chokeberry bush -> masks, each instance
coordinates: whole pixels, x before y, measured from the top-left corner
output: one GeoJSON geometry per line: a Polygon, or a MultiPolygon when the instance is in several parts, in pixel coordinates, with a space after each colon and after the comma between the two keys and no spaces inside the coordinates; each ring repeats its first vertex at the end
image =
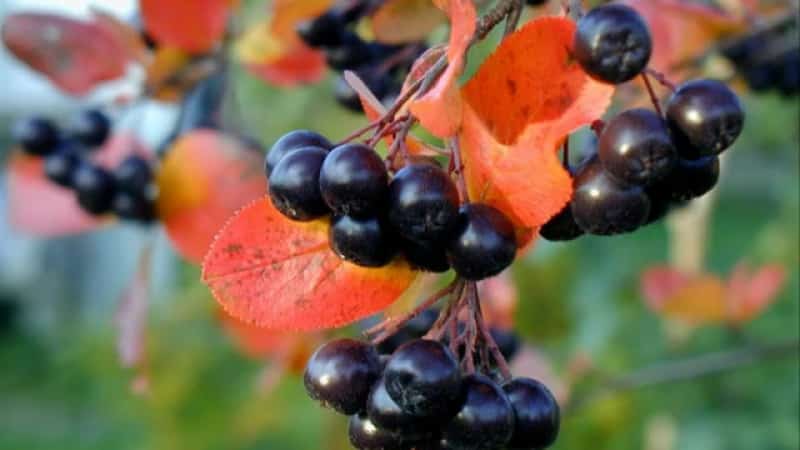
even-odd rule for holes
{"type": "MultiPolygon", "coordinates": [[[[180,256],[200,268],[199,278],[215,301],[215,318],[246,355],[270,362],[260,384],[275,387],[282,374],[300,375],[308,398],[291,406],[316,404],[341,416],[327,428],[358,450],[542,450],[548,448],[639,448],[624,438],[603,436],[595,442],[578,440],[574,416],[608,392],[710,374],[797,351],[798,341],[763,343],[616,378],[606,376],[596,355],[576,352],[554,364],[530,343],[552,339],[571,348],[563,297],[581,284],[632,260],[648,308],[662,318],[675,342],[686,342],[693,328],[720,326],[741,344],[743,327],[775,300],[788,275],[780,264],[737,265],[726,278],[709,273],[703,259],[718,184],[739,175],[726,167],[751,122],[759,120],[742,93],[775,89],[784,97],[796,96],[797,28],[792,7],[765,7],[742,1],[738,8],[672,0],[602,2],[494,0],[321,0],[268,2],[266,17],[257,2],[205,0],[189,7],[156,0],[139,0],[139,16],[129,24],[98,12],[87,21],[30,12],[9,17],[2,28],[2,40],[12,53],[68,94],[82,95],[138,66],[135,90],[75,111],[68,120],[41,114],[17,119],[9,131],[16,148],[8,165],[12,220],[19,228],[41,236],[62,236],[122,221],[164,231],[180,256]],[[181,112],[164,141],[150,149],[117,125],[141,103],[154,100],[175,103],[181,112]],[[546,251],[589,247],[578,271],[553,276],[532,253],[541,246],[546,251]],[[671,245],[671,265],[653,267],[635,250],[617,254],[643,237],[671,245]],[[274,90],[264,106],[241,94],[262,83],[274,90]],[[247,106],[268,110],[274,123],[247,124],[247,106]],[[25,203],[39,197],[57,206],[49,215],[25,203]],[[281,98],[307,97],[303,111],[281,98]],[[349,326],[359,334],[345,336],[327,331],[349,326]],[[31,34],[58,35],[46,43],[31,39],[31,34]],[[652,237],[658,223],[665,224],[669,234],[652,237]],[[93,44],[81,38],[85,34],[103,37],[93,44]]],[[[136,369],[133,388],[147,393],[159,382],[144,348],[150,249],[144,250],[140,266],[120,305],[118,346],[123,365],[136,369]]],[[[652,438],[654,425],[613,403],[607,417],[639,423],[652,438]]],[[[635,338],[656,334],[653,320],[635,323],[635,338]]],[[[597,336],[574,333],[583,346],[597,336]]],[[[238,426],[248,434],[261,420],[238,426]]],[[[592,286],[588,298],[609,290],[592,286]]]]}

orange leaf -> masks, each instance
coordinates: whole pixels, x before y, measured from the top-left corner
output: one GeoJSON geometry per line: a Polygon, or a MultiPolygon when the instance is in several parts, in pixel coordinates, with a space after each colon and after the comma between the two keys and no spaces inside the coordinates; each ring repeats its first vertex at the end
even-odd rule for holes
{"type": "Polygon", "coordinates": [[[389,0],[382,3],[380,7],[371,15],[371,28],[376,40],[386,43],[397,44],[426,40],[429,34],[438,26],[444,22],[445,16],[434,6],[430,0],[389,0]]]}
{"type": "Polygon", "coordinates": [[[543,18],[531,22],[504,40],[500,47],[487,59],[476,74],[462,90],[465,102],[463,123],[459,136],[471,196],[493,205],[505,213],[517,226],[520,246],[530,239],[532,232],[563,208],[572,195],[571,178],[557,158],[557,149],[568,134],[600,117],[609,105],[614,90],[612,86],[593,81],[569,55],[575,26],[572,21],[561,18],[543,18]]]}
{"type": "Polygon", "coordinates": [[[687,284],[690,278],[688,274],[668,266],[657,266],[645,270],[641,276],[641,288],[642,294],[648,306],[652,309],[656,311],[660,310],[665,302],[687,284]]]}
{"type": "Polygon", "coordinates": [[[718,277],[711,275],[703,275],[688,280],[686,284],[662,304],[660,312],[667,317],[682,320],[686,322],[699,325],[701,324],[721,322],[725,320],[727,316],[726,292],[724,283],[718,277]]]}
{"type": "Polygon", "coordinates": [[[193,54],[204,53],[213,49],[224,34],[232,5],[230,0],[140,0],[140,8],[146,31],[160,44],[173,46],[193,54]]]}
{"type": "Polygon", "coordinates": [[[328,248],[328,222],[322,220],[306,223],[290,221],[278,212],[266,196],[241,210],[221,231],[212,245],[203,265],[203,281],[208,284],[218,302],[233,316],[241,320],[275,330],[296,330],[303,331],[342,326],[377,312],[394,302],[413,281],[415,274],[401,259],[384,268],[374,269],[359,267],[343,261],[328,248]]]}
{"type": "Polygon", "coordinates": [[[214,130],[198,129],[185,134],[175,142],[163,161],[157,180],[160,192],[157,204],[159,217],[178,252],[189,261],[199,264],[208,250],[214,236],[225,223],[239,208],[264,195],[266,191],[266,183],[261,170],[262,156],[239,139],[214,130]]]}
{"type": "Polygon", "coordinates": [[[461,95],[458,91],[457,80],[463,69],[465,56],[467,50],[475,32],[477,14],[472,0],[438,0],[434,3],[448,13],[451,23],[450,36],[447,53],[449,63],[447,68],[430,91],[419,99],[411,102],[409,108],[424,127],[434,135],[441,138],[445,138],[456,134],[460,126],[463,112],[461,95]]]}
{"type": "Polygon", "coordinates": [[[786,274],[785,269],[778,265],[766,265],[754,272],[744,264],[739,264],[733,271],[728,281],[729,312],[728,312],[729,320],[736,323],[746,322],[754,318],[777,299],[777,295],[785,282],[786,274]]]}
{"type": "Polygon", "coordinates": [[[100,82],[119,78],[124,75],[127,63],[134,56],[129,42],[122,35],[112,31],[105,21],[101,24],[81,21],[53,15],[30,13],[10,14],[5,20],[1,29],[3,43],[14,55],[32,68],[48,78],[60,89],[70,94],[79,95],[85,94],[100,82]]]}
{"type": "Polygon", "coordinates": [[[299,22],[317,17],[321,15],[332,6],[334,0],[305,0],[301,1],[291,0],[275,0],[273,3],[271,29],[274,35],[285,42],[300,41],[296,33],[295,28],[299,22]]]}
{"type": "Polygon", "coordinates": [[[303,45],[297,45],[277,59],[267,63],[251,64],[245,65],[246,69],[255,76],[273,85],[284,87],[293,86],[299,83],[316,83],[324,78],[327,66],[323,55],[319,52],[303,45]]]}

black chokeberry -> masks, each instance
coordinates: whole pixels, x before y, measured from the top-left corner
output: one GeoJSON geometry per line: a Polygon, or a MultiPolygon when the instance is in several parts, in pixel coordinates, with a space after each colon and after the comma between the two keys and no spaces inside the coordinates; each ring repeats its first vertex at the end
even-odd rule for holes
{"type": "Polygon", "coordinates": [[[84,210],[92,214],[102,214],[110,211],[116,191],[114,179],[113,175],[107,170],[88,162],[83,162],[75,171],[72,180],[72,186],[76,193],[78,202],[84,210]]]}
{"type": "Polygon", "coordinates": [[[439,424],[435,421],[426,421],[404,411],[391,397],[386,390],[385,380],[381,379],[374,385],[367,402],[366,410],[369,418],[376,426],[389,430],[400,432],[406,436],[413,436],[419,440],[429,436],[432,432],[439,424]]]}
{"type": "Polygon", "coordinates": [[[545,239],[549,241],[567,241],[575,239],[584,234],[583,229],[578,226],[573,216],[571,205],[569,202],[563,209],[540,228],[540,235],[545,239]]]}
{"type": "Polygon", "coordinates": [[[546,3],[547,3],[548,0],[526,0],[526,4],[529,6],[540,6],[546,3]]]}
{"type": "Polygon", "coordinates": [[[672,202],[684,202],[704,195],[715,187],[719,178],[719,158],[716,156],[708,156],[703,158],[692,160],[679,159],[678,163],[673,171],[665,181],[653,187],[667,193],[672,202]]]}
{"type": "Polygon", "coordinates": [[[389,221],[398,233],[405,238],[424,242],[437,241],[444,239],[457,223],[459,198],[457,189],[449,175],[442,169],[432,164],[410,164],[397,172],[389,186],[389,221]]]}
{"type": "Polygon", "coordinates": [[[23,151],[29,154],[37,156],[45,156],[55,151],[59,141],[59,130],[52,122],[47,119],[39,117],[30,117],[15,121],[12,126],[11,131],[12,139],[19,144],[23,151]]]}
{"type": "Polygon", "coordinates": [[[78,153],[67,147],[45,157],[44,162],[44,172],[48,179],[63,187],[71,187],[73,183],[73,178],[75,171],[81,163],[81,159],[78,153]]]}
{"type": "Polygon", "coordinates": [[[362,144],[353,143],[342,145],[331,150],[325,159],[320,172],[320,188],[322,196],[328,206],[334,213],[355,216],[375,215],[383,209],[387,199],[389,177],[384,163],[380,156],[371,148],[362,144]]]}
{"type": "Polygon", "coordinates": [[[349,421],[348,432],[350,442],[356,450],[409,450],[412,444],[406,440],[402,433],[389,430],[375,425],[366,414],[361,413],[352,416],[349,421]]]}
{"type": "Polygon", "coordinates": [[[135,155],[131,155],[121,162],[114,172],[116,182],[119,189],[132,194],[141,195],[147,192],[153,184],[153,171],[148,161],[141,156],[135,155]]]}
{"type": "Polygon", "coordinates": [[[642,188],[638,186],[627,186],[618,182],[604,170],[599,160],[594,160],[579,171],[574,181],[574,190],[572,203],[572,212],[576,222],[585,232],[600,235],[606,235],[619,234],[633,231],[645,223],[650,211],[649,199],[642,188]]]}
{"type": "Polygon", "coordinates": [[[401,345],[412,340],[422,338],[430,329],[434,324],[438,317],[440,311],[433,309],[426,309],[403,325],[397,332],[378,344],[378,349],[381,354],[391,354],[401,345]]]}
{"type": "Polygon", "coordinates": [[[397,251],[397,245],[391,232],[380,220],[374,217],[360,218],[344,215],[333,217],[329,231],[330,245],[333,251],[341,258],[363,267],[381,267],[389,264],[397,251]]]}
{"type": "Polygon", "coordinates": [[[299,23],[296,28],[296,31],[302,40],[308,45],[312,47],[333,47],[341,44],[344,28],[344,24],[339,16],[332,12],[327,12],[319,17],[299,23]]]}
{"type": "Polygon", "coordinates": [[[327,151],[333,147],[329,140],[315,132],[307,130],[294,130],[284,135],[275,142],[270,149],[265,158],[265,174],[269,176],[281,159],[289,153],[295,150],[306,147],[319,147],[327,151]]]}
{"type": "Polygon", "coordinates": [[[500,387],[486,376],[478,374],[474,374],[463,378],[464,402],[461,408],[454,418],[444,427],[442,436],[447,448],[470,450],[493,450],[505,448],[512,436],[514,429],[514,414],[512,406],[506,395],[500,387]]]}
{"type": "Polygon", "coordinates": [[[667,105],[666,118],[678,152],[682,157],[691,159],[718,154],[730,146],[741,133],[744,122],[744,111],[737,96],[730,88],[720,81],[708,79],[691,80],[677,87],[667,105]]]}
{"type": "Polygon", "coordinates": [[[598,156],[606,171],[623,183],[646,186],[663,178],[671,171],[678,157],[665,122],[660,116],[651,110],[638,108],[624,111],[606,124],[598,141],[598,156]]]}
{"type": "Polygon", "coordinates": [[[308,395],[319,402],[324,406],[329,407],[343,414],[351,415],[364,410],[368,396],[373,384],[378,380],[380,374],[381,366],[378,354],[374,347],[364,342],[351,339],[339,339],[327,343],[317,350],[308,362],[304,375],[304,382],[308,395]]]}
{"type": "Polygon", "coordinates": [[[560,410],[557,402],[547,387],[537,381],[527,378],[516,378],[502,386],[513,408],[515,415],[514,433],[509,444],[511,448],[529,449],[543,449],[552,445],[557,437],[560,425],[560,410]]]}
{"type": "Polygon", "coordinates": [[[114,213],[122,219],[132,220],[142,222],[147,222],[152,221],[155,217],[155,206],[152,200],[140,195],[125,191],[118,191],[114,197],[112,207],[114,213]]]}
{"type": "Polygon", "coordinates": [[[319,183],[320,170],[327,152],[320,147],[306,147],[291,152],[281,159],[269,177],[269,194],[275,207],[284,215],[292,220],[303,221],[313,220],[326,214],[328,210],[320,192],[319,183]]]}
{"type": "Polygon", "coordinates": [[[449,241],[447,249],[448,257],[452,267],[461,276],[470,280],[480,280],[498,274],[513,262],[517,248],[514,227],[502,212],[488,205],[478,203],[464,204],[460,211],[458,223],[453,232],[453,238],[449,241]]]}
{"type": "Polygon", "coordinates": [[[648,63],[652,52],[652,41],[647,25],[640,15],[631,7],[620,4],[607,4],[593,9],[578,20],[574,44],[574,56],[589,75],[602,81],[615,84],[627,81],[641,73],[648,63]]]}
{"type": "Polygon", "coordinates": [[[95,109],[91,109],[80,112],[72,118],[68,126],[67,130],[72,137],[88,147],[97,147],[103,144],[109,136],[111,129],[111,123],[108,117],[102,111],[95,109]]]}
{"type": "Polygon", "coordinates": [[[437,273],[442,273],[450,270],[450,264],[447,258],[446,250],[443,243],[402,240],[401,247],[404,255],[411,266],[415,269],[425,271],[437,273]]]}
{"type": "Polygon", "coordinates": [[[327,64],[331,68],[338,71],[358,69],[357,68],[369,62],[371,57],[369,49],[366,43],[357,35],[351,32],[345,32],[339,45],[325,49],[324,52],[327,64]]]}
{"type": "Polygon", "coordinates": [[[392,399],[407,413],[419,417],[438,419],[444,422],[459,409],[461,397],[461,375],[459,365],[451,351],[440,342],[431,340],[418,339],[405,343],[397,349],[389,360],[384,371],[386,389],[392,399]]]}

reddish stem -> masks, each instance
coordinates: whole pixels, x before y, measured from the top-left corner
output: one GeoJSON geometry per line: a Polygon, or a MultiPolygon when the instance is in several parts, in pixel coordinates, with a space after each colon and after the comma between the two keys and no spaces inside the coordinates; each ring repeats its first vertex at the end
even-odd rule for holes
{"type": "Polygon", "coordinates": [[[660,117],[664,117],[660,103],[656,95],[649,77],[647,73],[643,71],[641,75],[643,79],[650,97],[652,103],[656,111],[660,117]]]}
{"type": "Polygon", "coordinates": [[[457,285],[456,281],[444,287],[422,302],[413,310],[409,313],[395,318],[388,319],[365,331],[364,334],[368,336],[375,335],[372,340],[375,345],[379,344],[395,333],[410,320],[416,317],[424,311],[429,308],[442,298],[453,292],[457,285]]]}
{"type": "Polygon", "coordinates": [[[676,91],[676,85],[667,78],[665,74],[664,74],[649,67],[645,69],[645,73],[653,77],[657,82],[671,91],[676,91]]]}

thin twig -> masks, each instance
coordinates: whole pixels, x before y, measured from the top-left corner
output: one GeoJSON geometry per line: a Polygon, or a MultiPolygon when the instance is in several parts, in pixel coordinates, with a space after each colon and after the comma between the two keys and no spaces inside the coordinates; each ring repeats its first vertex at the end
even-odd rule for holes
{"type": "Polygon", "coordinates": [[[660,117],[664,117],[660,103],[655,92],[653,88],[647,72],[642,72],[641,76],[644,81],[652,103],[656,111],[660,117]]]}
{"type": "Polygon", "coordinates": [[[457,178],[457,186],[462,203],[469,203],[469,194],[468,189],[463,171],[464,168],[459,142],[457,137],[453,137],[448,142],[451,152],[451,167],[457,178]]]}
{"type": "Polygon", "coordinates": [[[491,334],[490,330],[483,317],[476,283],[473,283],[472,290],[472,296],[474,299],[474,309],[473,313],[485,345],[488,349],[496,363],[501,373],[505,380],[509,380],[513,377],[508,363],[494,340],[491,334]]]}
{"type": "Polygon", "coordinates": [[[503,20],[508,17],[511,12],[519,2],[521,0],[502,0],[497,3],[493,9],[479,19],[478,20],[474,37],[472,42],[474,43],[485,38],[493,28],[503,20]]]}
{"type": "Polygon", "coordinates": [[[365,331],[364,334],[368,336],[374,336],[372,341],[375,345],[379,344],[398,331],[406,323],[416,317],[424,311],[432,306],[442,298],[453,292],[457,285],[455,282],[446,286],[435,293],[427,299],[419,304],[416,308],[409,313],[395,318],[388,319],[365,331]]]}
{"type": "Polygon", "coordinates": [[[676,87],[674,83],[669,80],[665,74],[649,67],[645,69],[645,73],[651,76],[663,86],[671,91],[675,91],[676,87]]]}
{"type": "Polygon", "coordinates": [[[521,16],[524,6],[524,0],[518,0],[511,3],[511,9],[507,15],[504,33],[504,38],[510,35],[517,29],[521,16]]]}

